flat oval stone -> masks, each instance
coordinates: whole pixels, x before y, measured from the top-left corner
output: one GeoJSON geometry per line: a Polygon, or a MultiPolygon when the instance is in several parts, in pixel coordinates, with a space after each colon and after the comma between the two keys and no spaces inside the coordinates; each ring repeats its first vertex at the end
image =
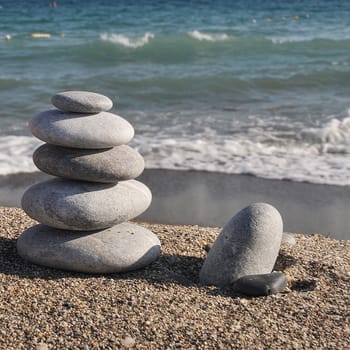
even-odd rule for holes
{"type": "Polygon", "coordinates": [[[142,268],[146,266],[158,258],[160,251],[160,241],[152,232],[140,226],[129,223],[123,223],[104,230],[86,232],[69,231],[57,229],[40,224],[32,227],[23,232],[17,241],[17,250],[19,255],[23,258],[35,264],[61,269],[89,273],[109,273],[130,271],[142,268]]]}
{"type": "Polygon", "coordinates": [[[255,203],[243,209],[227,223],[212,246],[202,267],[200,273],[200,279],[201,283],[222,286],[230,285],[239,278],[247,275],[251,275],[271,273],[278,255],[281,243],[283,227],[282,219],[278,211],[271,205],[264,203],[255,203]]]}
{"type": "Polygon", "coordinates": [[[24,194],[22,198],[22,208],[30,217],[46,225],[57,228],[72,230],[93,230],[106,228],[129,220],[143,213],[150,205],[152,198],[151,193],[147,186],[135,180],[131,180],[120,182],[116,184],[105,184],[61,179],[57,178],[39,183],[30,187],[24,194]]]}
{"type": "Polygon", "coordinates": [[[107,97],[103,95],[97,93],[85,91],[66,91],[55,94],[51,99],[52,104],[59,109],[66,112],[83,113],[97,113],[103,111],[107,111],[111,109],[114,103],[107,97]]]}
{"type": "Polygon", "coordinates": [[[67,178],[81,180],[105,183],[115,183],[119,181],[133,179],[140,175],[144,169],[144,161],[141,155],[137,151],[126,145],[117,146],[109,149],[97,150],[68,148],[45,144],[36,149],[33,155],[33,159],[36,166],[42,171],[51,175],[67,178]]]}
{"type": "Polygon", "coordinates": [[[34,136],[47,143],[66,147],[90,149],[99,149],[117,146],[128,143],[134,137],[134,130],[130,123],[121,117],[107,112],[101,112],[97,114],[80,114],[68,113],[57,110],[50,110],[40,113],[30,120],[29,125],[30,130],[34,136]]]}
{"type": "Polygon", "coordinates": [[[234,283],[233,288],[234,291],[248,296],[265,296],[278,293],[284,291],[287,285],[287,279],[285,274],[281,272],[277,272],[275,273],[264,274],[258,275],[252,275],[244,276],[240,278],[234,283]]]}

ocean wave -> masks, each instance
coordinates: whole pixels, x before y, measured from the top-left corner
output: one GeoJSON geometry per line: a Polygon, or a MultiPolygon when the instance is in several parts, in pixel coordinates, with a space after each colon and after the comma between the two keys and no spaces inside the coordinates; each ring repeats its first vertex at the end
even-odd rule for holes
{"type": "MultiPolygon", "coordinates": [[[[275,179],[288,179],[294,181],[304,181],[315,183],[350,186],[350,179],[348,175],[350,170],[350,153],[341,149],[342,142],[346,142],[350,122],[350,118],[341,122],[332,120],[327,125],[314,131],[320,139],[313,142],[271,142],[259,137],[250,138],[249,135],[238,135],[233,138],[229,136],[212,134],[208,137],[208,133],[203,133],[194,134],[188,137],[180,134],[168,134],[157,138],[153,137],[157,130],[149,133],[138,134],[132,142],[130,146],[137,148],[145,159],[147,168],[185,170],[200,170],[236,174],[251,174],[259,177],[275,179]],[[322,133],[324,137],[324,143],[322,139],[322,133]]],[[[32,137],[18,136],[5,136],[0,138],[0,175],[7,175],[22,172],[33,172],[37,170],[32,161],[32,154],[34,150],[41,142],[32,137]]]]}
{"type": "MultiPolygon", "coordinates": [[[[215,34],[207,32],[192,31],[194,32],[158,33],[147,32],[137,36],[130,33],[103,33],[93,40],[89,41],[82,40],[78,43],[69,40],[61,41],[59,46],[55,47],[55,50],[45,50],[45,57],[50,60],[53,55],[57,55],[57,49],[64,55],[68,51],[72,60],[80,63],[85,62],[93,64],[119,64],[139,62],[150,62],[163,64],[190,63],[204,60],[212,60],[212,67],[218,66],[217,71],[235,67],[232,63],[232,57],[238,57],[237,67],[241,65],[243,69],[247,66],[242,60],[247,56],[247,62],[255,60],[262,55],[268,57],[286,56],[286,62],[291,61],[290,54],[296,50],[303,50],[309,62],[313,60],[320,62],[320,56],[323,60],[318,67],[311,65],[307,66],[306,75],[314,66],[318,72],[331,66],[337,71],[346,66],[348,49],[350,41],[314,40],[307,43],[302,41],[287,41],[282,44],[275,44],[273,39],[255,36],[247,37],[234,36],[228,33],[215,34]],[[337,56],[321,56],[326,50],[337,50],[337,56]],[[332,62],[341,62],[337,66],[332,62]],[[280,51],[283,44],[283,52],[280,51]]],[[[290,73],[299,74],[305,70],[291,70],[290,73]]],[[[269,71],[275,72],[273,63],[269,71]]],[[[37,54],[37,50],[32,52],[35,59],[37,54]]],[[[251,69],[252,74],[260,69],[251,69]]],[[[195,69],[201,68],[200,63],[195,69]]],[[[42,57],[43,51],[41,51],[40,59],[42,57]]],[[[332,77],[331,82],[335,80],[332,77]]]]}
{"type": "Polygon", "coordinates": [[[274,44],[279,44],[292,43],[303,42],[307,42],[316,39],[312,39],[303,37],[267,37],[266,40],[270,41],[274,44]]]}
{"type": "Polygon", "coordinates": [[[336,119],[330,120],[322,129],[321,135],[323,142],[327,143],[338,144],[350,145],[350,116],[342,120],[336,119]]]}
{"type": "Polygon", "coordinates": [[[340,86],[344,87],[346,86],[350,86],[350,72],[346,71],[340,71],[328,70],[320,71],[314,70],[306,73],[302,73],[294,74],[286,78],[280,77],[265,77],[253,79],[251,82],[255,88],[258,88],[263,90],[267,89],[280,90],[284,89],[287,90],[309,88],[319,88],[323,86],[328,88],[332,87],[340,86]]]}
{"type": "Polygon", "coordinates": [[[210,42],[224,41],[229,39],[229,36],[226,34],[225,33],[221,34],[213,34],[205,33],[195,30],[193,31],[188,33],[189,36],[200,41],[212,41],[210,42]]]}
{"type": "Polygon", "coordinates": [[[139,152],[145,157],[147,168],[154,168],[182,170],[197,170],[235,174],[250,174],[259,177],[275,179],[286,179],[294,181],[338,185],[350,185],[350,180],[348,176],[350,156],[340,155],[320,154],[317,146],[311,145],[303,147],[293,144],[283,146],[279,145],[269,145],[265,143],[246,139],[234,140],[230,139],[210,140],[201,138],[187,139],[182,138],[172,139],[149,139],[137,138],[139,152]]]}
{"type": "Polygon", "coordinates": [[[126,47],[131,48],[138,48],[143,46],[149,43],[150,39],[152,39],[156,36],[152,33],[148,32],[143,35],[144,36],[138,37],[134,37],[128,36],[121,34],[111,34],[103,33],[100,35],[100,39],[104,41],[106,41],[126,47]]]}
{"type": "Polygon", "coordinates": [[[321,35],[319,36],[295,36],[277,37],[279,36],[271,37],[265,37],[261,40],[265,40],[271,42],[275,45],[301,44],[310,43],[319,46],[324,46],[335,45],[340,46],[349,45],[350,37],[341,37],[321,35]]]}
{"type": "Polygon", "coordinates": [[[350,154],[350,109],[344,117],[336,117],[332,118],[319,128],[311,128],[303,131],[302,136],[305,139],[309,139],[313,142],[320,144],[320,153],[337,154],[350,154]]]}
{"type": "MultiPolygon", "coordinates": [[[[112,32],[102,30],[97,33],[92,32],[84,33],[72,33],[66,32],[64,39],[55,35],[49,40],[42,40],[38,41],[28,40],[28,33],[14,33],[10,44],[12,50],[5,50],[1,61],[5,63],[10,60],[27,60],[39,65],[49,66],[53,62],[60,57],[62,62],[73,62],[96,65],[112,65],[139,62],[169,64],[198,63],[196,70],[202,67],[215,68],[219,72],[224,69],[231,69],[237,77],[244,75],[244,70],[249,64],[253,68],[249,69],[252,73],[260,71],[264,68],[264,72],[273,72],[285,62],[285,67],[292,61],[292,67],[286,71],[295,74],[301,65],[296,62],[310,62],[322,59],[328,66],[333,64],[334,69],[343,69],[347,61],[347,56],[350,40],[333,40],[314,39],[307,43],[308,38],[288,33],[265,35],[261,33],[251,32],[247,33],[225,27],[213,29],[203,27],[189,32],[184,27],[178,30],[160,31],[151,28],[140,32],[132,29],[112,32]],[[264,56],[270,63],[266,67],[256,64],[264,56]],[[294,55],[294,50],[301,50],[305,54],[300,57],[294,55]],[[241,65],[243,69],[243,75],[239,74],[235,71],[241,65]],[[326,49],[330,50],[329,54],[323,55],[326,49]]],[[[310,70],[315,65],[307,65],[305,69],[310,70]]],[[[9,45],[3,45],[3,50],[9,45]]]]}
{"type": "Polygon", "coordinates": [[[26,85],[28,85],[28,83],[23,80],[19,79],[8,79],[0,77],[0,90],[5,90],[23,86],[26,85]]]}
{"type": "Polygon", "coordinates": [[[20,136],[9,135],[5,136],[1,136],[0,141],[0,175],[7,175],[15,173],[24,172],[33,172],[37,170],[32,160],[32,156],[33,152],[42,142],[32,137],[24,136],[20,136]]]}

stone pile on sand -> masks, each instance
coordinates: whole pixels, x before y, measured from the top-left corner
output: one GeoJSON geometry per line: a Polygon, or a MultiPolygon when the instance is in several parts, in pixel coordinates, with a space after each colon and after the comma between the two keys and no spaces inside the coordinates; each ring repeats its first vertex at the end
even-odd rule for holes
{"type": "Polygon", "coordinates": [[[25,259],[37,264],[62,269],[91,273],[107,273],[128,271],[144,267],[156,259],[160,253],[160,242],[152,232],[142,227],[127,222],[144,212],[150,205],[152,198],[150,190],[143,184],[133,179],[141,174],[144,168],[144,160],[138,152],[127,145],[134,136],[134,129],[127,120],[106,111],[112,108],[112,100],[102,95],[89,92],[71,91],[56,94],[52,98],[53,105],[58,108],[38,114],[30,121],[29,126],[33,135],[46,143],[38,148],[33,155],[34,162],[39,169],[56,177],[34,185],[25,192],[22,199],[22,207],[29,216],[41,223],[23,232],[17,243],[18,253],[25,259]]]}

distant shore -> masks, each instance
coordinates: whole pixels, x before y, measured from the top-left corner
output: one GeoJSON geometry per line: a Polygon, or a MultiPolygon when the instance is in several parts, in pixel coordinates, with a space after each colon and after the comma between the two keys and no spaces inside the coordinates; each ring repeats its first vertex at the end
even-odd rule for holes
{"type": "MultiPolygon", "coordinates": [[[[254,202],[266,202],[272,204],[281,212],[284,222],[284,230],[289,232],[312,233],[318,232],[336,239],[350,239],[350,226],[348,218],[350,203],[350,186],[344,186],[324,185],[290,181],[265,179],[247,175],[236,175],[198,171],[183,171],[152,169],[146,169],[139,179],[150,187],[153,194],[152,206],[139,219],[151,222],[171,224],[184,224],[210,226],[223,226],[234,214],[247,205],[254,202]]],[[[51,178],[47,175],[38,172],[33,173],[16,174],[0,177],[0,205],[20,207],[20,198],[27,187],[36,182],[51,178]]]]}

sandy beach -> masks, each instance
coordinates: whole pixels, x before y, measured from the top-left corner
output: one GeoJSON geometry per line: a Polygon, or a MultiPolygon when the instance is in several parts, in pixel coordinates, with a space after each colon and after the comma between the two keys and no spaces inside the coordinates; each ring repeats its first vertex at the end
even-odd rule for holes
{"type": "Polygon", "coordinates": [[[105,275],[90,275],[61,271],[33,265],[22,260],[16,253],[16,239],[24,229],[35,223],[19,209],[2,207],[0,211],[0,294],[0,318],[1,322],[0,349],[116,349],[130,348],[141,349],[346,349],[350,347],[349,281],[350,261],[350,242],[343,240],[336,240],[319,235],[295,235],[297,242],[295,246],[283,245],[274,270],[286,272],[289,280],[288,288],[285,293],[264,297],[250,298],[235,294],[231,290],[198,285],[198,274],[206,254],[205,245],[214,241],[220,229],[211,227],[169,225],[140,223],[158,235],[162,244],[162,253],[160,258],[145,269],[130,273],[105,275]]]}
{"type": "MultiPolygon", "coordinates": [[[[350,349],[350,104],[350,0],[290,1],[284,2],[252,0],[222,1],[48,1],[0,1],[0,95],[1,107],[0,130],[0,350],[99,350],[134,349],[255,350],[350,349]],[[225,273],[224,265],[249,264],[242,276],[251,281],[261,280],[266,294],[277,290],[266,280],[283,280],[283,292],[254,298],[238,293],[233,285],[222,288],[199,284],[199,274],[207,256],[222,227],[244,208],[260,201],[274,206],[281,215],[285,240],[280,247],[281,219],[274,209],[258,205],[241,220],[233,220],[234,243],[230,243],[230,232],[224,232],[220,257],[234,253],[222,263],[214,258],[214,278],[225,276],[238,286],[234,271],[225,273]],[[22,232],[38,223],[27,215],[55,228],[49,241],[47,227],[35,228],[18,240],[22,232]],[[34,261],[86,273],[58,270],[25,262],[26,255],[34,261]],[[127,273],[100,274],[126,267],[148,267],[127,273]],[[32,185],[51,179],[50,174],[63,178],[38,186],[25,193],[32,185]],[[252,277],[246,275],[272,271],[272,264],[277,275],[252,277]],[[77,230],[81,240],[73,240],[71,230],[62,235],[62,229],[77,230]],[[141,228],[126,222],[133,218],[141,228]],[[242,243],[248,237],[252,245],[242,243]]],[[[216,256],[217,244],[209,255],[216,256]]]]}

